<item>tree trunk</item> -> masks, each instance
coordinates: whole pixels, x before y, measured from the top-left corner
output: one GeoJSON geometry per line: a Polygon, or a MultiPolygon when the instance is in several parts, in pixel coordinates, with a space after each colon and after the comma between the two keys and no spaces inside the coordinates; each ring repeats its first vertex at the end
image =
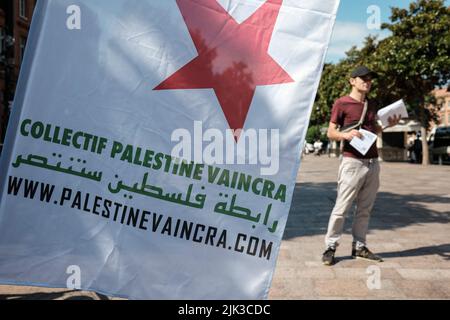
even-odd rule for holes
{"type": "Polygon", "coordinates": [[[424,108],[425,108],[425,101],[422,101],[420,109],[421,134],[422,140],[422,165],[427,167],[430,163],[429,155],[429,151],[427,137],[427,121],[424,108]]]}
{"type": "Polygon", "coordinates": [[[424,166],[428,166],[430,163],[429,152],[429,148],[427,138],[427,130],[422,125],[421,127],[422,145],[422,165],[424,166]]]}

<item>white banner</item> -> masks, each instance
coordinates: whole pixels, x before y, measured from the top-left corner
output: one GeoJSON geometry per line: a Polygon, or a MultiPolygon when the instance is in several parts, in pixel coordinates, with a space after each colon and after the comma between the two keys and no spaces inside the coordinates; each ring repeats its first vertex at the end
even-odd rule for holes
{"type": "Polygon", "coordinates": [[[0,183],[0,284],[79,288],[134,299],[267,299],[294,190],[301,152],[335,18],[339,0],[95,0],[49,0],[38,1],[1,162],[0,183]]]}

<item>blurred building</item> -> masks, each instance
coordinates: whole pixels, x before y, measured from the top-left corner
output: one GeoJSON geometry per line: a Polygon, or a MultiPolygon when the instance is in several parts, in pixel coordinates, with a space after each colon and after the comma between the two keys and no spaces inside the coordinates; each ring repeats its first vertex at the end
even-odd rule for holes
{"type": "Polygon", "coordinates": [[[436,97],[438,108],[439,108],[437,112],[438,114],[438,121],[437,125],[440,126],[450,126],[450,92],[448,91],[448,87],[443,89],[438,89],[434,91],[434,96],[436,97]]]}
{"type": "Polygon", "coordinates": [[[33,13],[37,0],[2,0],[0,3],[0,145],[3,141],[12,102],[14,96],[19,74],[21,63],[23,58],[29,30],[33,13]]]}
{"type": "MultiPolygon", "coordinates": [[[[409,155],[408,148],[411,144],[411,139],[416,136],[416,132],[420,132],[421,126],[417,121],[410,120],[403,122],[392,128],[387,129],[380,135],[380,139],[378,141],[378,147],[380,151],[380,158],[386,161],[404,161],[409,159],[409,155]]],[[[450,93],[447,87],[443,89],[437,89],[432,92],[437,101],[436,106],[431,105],[429,108],[434,110],[437,115],[437,122],[432,121],[430,124],[430,130],[427,137],[428,142],[435,133],[438,127],[450,127],[450,93]]]]}
{"type": "Polygon", "coordinates": [[[421,124],[414,120],[402,120],[397,126],[385,129],[379,136],[377,143],[379,151],[380,159],[384,161],[394,161],[398,162],[409,161],[410,155],[408,148],[414,141],[416,138],[416,133],[421,131],[421,124]]]}

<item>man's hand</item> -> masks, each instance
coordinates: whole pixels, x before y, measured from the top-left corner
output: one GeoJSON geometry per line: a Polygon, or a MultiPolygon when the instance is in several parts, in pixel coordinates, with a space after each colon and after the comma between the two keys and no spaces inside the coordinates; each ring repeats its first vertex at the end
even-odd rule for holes
{"type": "Polygon", "coordinates": [[[353,140],[353,138],[358,137],[358,138],[362,138],[362,134],[357,130],[353,130],[351,131],[342,135],[343,139],[349,141],[353,140]]]}
{"type": "Polygon", "coordinates": [[[357,137],[362,138],[362,134],[357,130],[353,130],[349,132],[345,133],[339,132],[338,129],[338,125],[332,122],[330,122],[327,135],[330,140],[337,141],[343,141],[347,140],[349,141],[353,140],[354,137],[357,137]]]}
{"type": "Polygon", "coordinates": [[[393,127],[397,125],[399,123],[401,119],[401,115],[396,115],[393,117],[389,117],[388,119],[388,123],[389,123],[388,127],[393,127]]]}

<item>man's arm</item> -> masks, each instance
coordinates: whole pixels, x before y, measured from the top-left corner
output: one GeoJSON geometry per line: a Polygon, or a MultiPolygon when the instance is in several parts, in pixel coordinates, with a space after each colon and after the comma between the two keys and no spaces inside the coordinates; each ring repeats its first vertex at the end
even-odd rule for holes
{"type": "Polygon", "coordinates": [[[356,130],[353,130],[349,132],[345,133],[339,132],[338,129],[338,125],[332,122],[330,122],[327,135],[330,140],[337,141],[345,141],[343,140],[351,141],[354,137],[358,137],[361,138],[362,136],[360,132],[356,130]]]}

